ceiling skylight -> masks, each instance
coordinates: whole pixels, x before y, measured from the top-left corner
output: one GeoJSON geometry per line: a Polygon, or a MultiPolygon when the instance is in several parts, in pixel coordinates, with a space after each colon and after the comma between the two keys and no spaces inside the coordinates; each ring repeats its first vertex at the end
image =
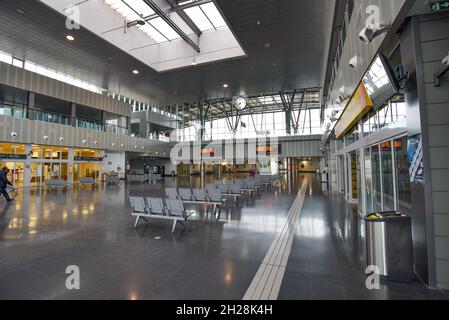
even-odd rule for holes
{"type": "MultiPolygon", "coordinates": [[[[111,7],[119,13],[129,22],[140,20],[144,20],[149,17],[156,14],[143,0],[105,0],[106,4],[111,7]]],[[[164,42],[176,39],[181,37],[160,17],[156,17],[150,20],[146,20],[146,24],[138,27],[158,43],[164,42]]]]}
{"type": "Polygon", "coordinates": [[[132,21],[139,20],[143,18],[154,14],[155,12],[146,4],[141,0],[105,0],[106,4],[110,6],[115,10],[125,17],[128,21],[132,21]]]}
{"type": "Polygon", "coordinates": [[[207,17],[200,8],[199,6],[194,6],[196,7],[191,7],[184,10],[184,11],[200,30],[203,31],[214,29],[214,27],[207,17]]]}
{"type": "Polygon", "coordinates": [[[228,26],[227,25],[221,14],[213,2],[208,2],[208,3],[184,9],[184,11],[189,17],[197,26],[202,32],[213,29],[221,27],[228,26]]]}
{"type": "Polygon", "coordinates": [[[213,2],[209,2],[200,6],[203,11],[207,16],[214,26],[216,28],[227,26],[227,25],[221,14],[213,2]]]}
{"type": "Polygon", "coordinates": [[[150,24],[167,38],[167,39],[172,40],[179,38],[181,37],[161,18],[159,17],[149,21],[150,24]]]}

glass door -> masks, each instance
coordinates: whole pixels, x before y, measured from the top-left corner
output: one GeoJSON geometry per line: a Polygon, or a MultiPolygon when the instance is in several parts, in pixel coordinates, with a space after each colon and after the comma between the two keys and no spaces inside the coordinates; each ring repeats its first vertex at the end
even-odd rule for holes
{"type": "Polygon", "coordinates": [[[396,197],[394,184],[395,178],[393,174],[393,158],[392,145],[391,141],[381,143],[382,158],[381,156],[382,166],[382,185],[383,211],[392,211],[396,210],[395,202],[396,197]]]}
{"type": "Polygon", "coordinates": [[[31,185],[34,186],[41,186],[43,181],[43,171],[42,169],[43,165],[44,164],[35,162],[31,164],[31,185]]]}
{"type": "Polygon", "coordinates": [[[382,198],[382,191],[381,162],[381,158],[380,149],[379,145],[375,145],[371,147],[371,160],[372,178],[373,204],[372,211],[381,211],[383,207],[382,198]]]}
{"type": "Polygon", "coordinates": [[[8,179],[13,185],[22,186],[24,185],[24,163],[22,162],[0,162],[0,169],[6,166],[10,171],[9,171],[8,175],[8,179]]]}
{"type": "Polygon", "coordinates": [[[374,211],[373,206],[373,184],[372,173],[371,156],[371,152],[370,148],[366,148],[364,151],[364,166],[365,188],[365,198],[366,210],[365,214],[368,214],[373,212],[374,211]]]}

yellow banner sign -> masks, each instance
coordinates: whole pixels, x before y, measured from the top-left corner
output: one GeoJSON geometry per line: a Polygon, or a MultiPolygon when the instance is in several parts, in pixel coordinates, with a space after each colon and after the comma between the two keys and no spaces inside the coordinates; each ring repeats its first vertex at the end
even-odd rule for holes
{"type": "Polygon", "coordinates": [[[361,83],[346,107],[341,116],[335,127],[335,134],[337,139],[340,139],[373,107],[373,104],[371,100],[363,83],[361,83]]]}

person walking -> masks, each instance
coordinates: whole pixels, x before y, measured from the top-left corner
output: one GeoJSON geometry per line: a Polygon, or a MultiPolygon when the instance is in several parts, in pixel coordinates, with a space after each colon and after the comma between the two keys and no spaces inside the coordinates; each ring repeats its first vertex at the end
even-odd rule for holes
{"type": "Polygon", "coordinates": [[[8,193],[7,191],[7,187],[8,185],[13,186],[11,182],[9,181],[7,176],[8,172],[9,171],[7,167],[3,167],[0,173],[0,193],[3,194],[3,195],[8,203],[14,200],[10,198],[8,193]]]}

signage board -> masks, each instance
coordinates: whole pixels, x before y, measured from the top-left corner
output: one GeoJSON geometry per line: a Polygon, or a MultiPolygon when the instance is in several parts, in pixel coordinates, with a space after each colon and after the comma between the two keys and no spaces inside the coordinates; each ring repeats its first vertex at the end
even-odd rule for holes
{"type": "Polygon", "coordinates": [[[371,100],[363,83],[361,82],[359,86],[346,107],[343,112],[335,127],[335,134],[337,139],[341,139],[369,110],[374,106],[371,100]]]}
{"type": "Polygon", "coordinates": [[[103,158],[101,157],[74,157],[74,161],[83,162],[102,162],[103,160],[103,158]]]}
{"type": "Polygon", "coordinates": [[[430,4],[431,10],[431,12],[439,12],[444,10],[448,10],[449,8],[449,0],[447,1],[443,1],[435,2],[430,4]]]}
{"type": "Polygon", "coordinates": [[[5,160],[25,160],[27,159],[27,155],[23,154],[0,154],[0,159],[5,160]]]}

